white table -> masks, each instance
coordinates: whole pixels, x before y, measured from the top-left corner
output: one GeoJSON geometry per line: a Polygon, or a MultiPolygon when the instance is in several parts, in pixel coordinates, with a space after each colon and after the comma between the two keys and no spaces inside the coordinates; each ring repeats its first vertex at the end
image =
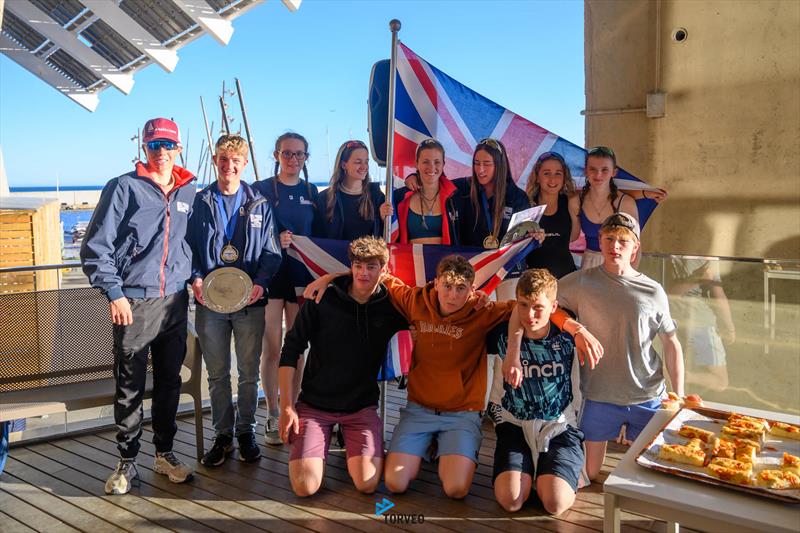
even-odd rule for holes
{"type": "MultiPolygon", "coordinates": [[[[800,529],[800,504],[783,503],[654,471],[636,464],[635,458],[665,424],[672,415],[670,411],[663,410],[658,412],[636,440],[605,482],[603,490],[605,494],[604,532],[620,532],[620,509],[667,521],[667,532],[677,532],[680,524],[690,528],[707,531],[761,531],[797,533],[800,529]]],[[[789,415],[744,408],[709,402],[705,402],[707,407],[798,424],[800,419],[789,415]]]]}

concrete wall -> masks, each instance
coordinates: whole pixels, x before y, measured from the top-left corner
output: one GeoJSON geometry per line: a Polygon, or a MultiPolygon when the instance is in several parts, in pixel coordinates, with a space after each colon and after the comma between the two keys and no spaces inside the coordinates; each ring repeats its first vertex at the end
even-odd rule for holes
{"type": "Polygon", "coordinates": [[[588,0],[585,5],[586,146],[604,144],[616,149],[620,165],[650,183],[669,189],[669,200],[659,208],[643,232],[644,251],[747,257],[800,258],[800,0],[588,0]],[[643,111],[592,115],[594,111],[644,108],[647,93],[658,88],[667,93],[666,117],[649,119],[643,111]],[[671,39],[675,28],[686,28],[689,37],[681,43],[671,39]]]}

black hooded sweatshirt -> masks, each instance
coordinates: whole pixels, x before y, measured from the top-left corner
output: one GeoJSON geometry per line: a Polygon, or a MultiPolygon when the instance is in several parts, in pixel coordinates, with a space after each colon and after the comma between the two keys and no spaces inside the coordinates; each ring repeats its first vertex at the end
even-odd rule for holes
{"type": "Polygon", "coordinates": [[[386,354],[388,342],[395,333],[408,328],[408,323],[392,304],[385,288],[382,284],[364,305],[357,302],[347,293],[353,279],[349,275],[334,279],[319,304],[309,299],[303,304],[292,328],[285,336],[279,365],[296,368],[298,359],[310,342],[310,349],[303,376],[299,400],[317,409],[330,412],[353,413],[366,407],[377,406],[379,398],[378,373],[386,354]]]}

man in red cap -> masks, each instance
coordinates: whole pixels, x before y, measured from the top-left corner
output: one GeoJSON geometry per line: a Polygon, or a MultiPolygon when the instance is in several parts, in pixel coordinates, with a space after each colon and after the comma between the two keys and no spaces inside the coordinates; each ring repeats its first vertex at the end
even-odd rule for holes
{"type": "Polygon", "coordinates": [[[156,118],[145,123],[142,141],[147,157],[147,163],[138,162],[133,171],[110,180],[104,188],[87,230],[80,252],[82,267],[92,286],[101,289],[108,298],[113,330],[114,373],[116,378],[114,412],[120,461],[105,485],[106,494],[125,494],[138,476],[135,459],[140,447],[143,412],[142,406],[149,352],[153,367],[153,392],[151,412],[156,453],[154,470],[178,484],[192,477],[193,469],[178,459],[172,451],[173,439],[177,429],[175,421],[181,386],[180,372],[186,349],[188,297],[186,284],[191,272],[191,253],[184,240],[189,212],[195,196],[194,176],[188,171],[175,165],[175,159],[182,150],[178,127],[172,120],[156,118]]]}

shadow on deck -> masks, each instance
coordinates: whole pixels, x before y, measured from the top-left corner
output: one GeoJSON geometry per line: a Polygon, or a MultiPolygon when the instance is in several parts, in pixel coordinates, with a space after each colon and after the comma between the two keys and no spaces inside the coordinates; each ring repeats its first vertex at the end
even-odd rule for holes
{"type": "MultiPolygon", "coordinates": [[[[490,424],[484,423],[484,441],[480,453],[480,463],[469,495],[462,501],[453,501],[443,495],[434,464],[425,464],[420,475],[405,495],[393,496],[382,485],[376,494],[369,496],[358,493],[350,483],[342,450],[331,449],[323,487],[317,495],[303,499],[293,495],[288,478],[289,447],[261,446],[264,457],[255,465],[238,462],[236,454],[220,468],[208,468],[196,463],[194,425],[190,416],[179,418],[174,451],[197,468],[193,482],[176,485],[151,470],[154,452],[150,427],[145,427],[139,459],[140,485],[124,496],[104,496],[103,483],[118,460],[113,430],[14,447],[0,481],[0,528],[6,533],[14,531],[155,531],[159,530],[244,532],[261,531],[371,532],[394,528],[412,531],[471,532],[563,531],[576,532],[603,531],[603,498],[601,482],[581,490],[572,509],[556,518],[546,514],[534,496],[519,513],[505,513],[494,500],[491,479],[495,436],[490,424]],[[375,514],[375,503],[387,496],[396,506],[388,512],[423,517],[424,523],[390,523],[375,514]]],[[[666,524],[638,515],[622,513],[622,531],[663,531],[666,524]]],[[[398,421],[399,409],[405,402],[405,392],[388,387],[387,430],[389,435],[398,421]]],[[[626,448],[611,444],[602,479],[613,469],[626,448]]],[[[213,434],[209,412],[205,413],[206,450],[210,447],[213,434]]],[[[263,431],[265,409],[258,409],[259,429],[263,431]]]]}

